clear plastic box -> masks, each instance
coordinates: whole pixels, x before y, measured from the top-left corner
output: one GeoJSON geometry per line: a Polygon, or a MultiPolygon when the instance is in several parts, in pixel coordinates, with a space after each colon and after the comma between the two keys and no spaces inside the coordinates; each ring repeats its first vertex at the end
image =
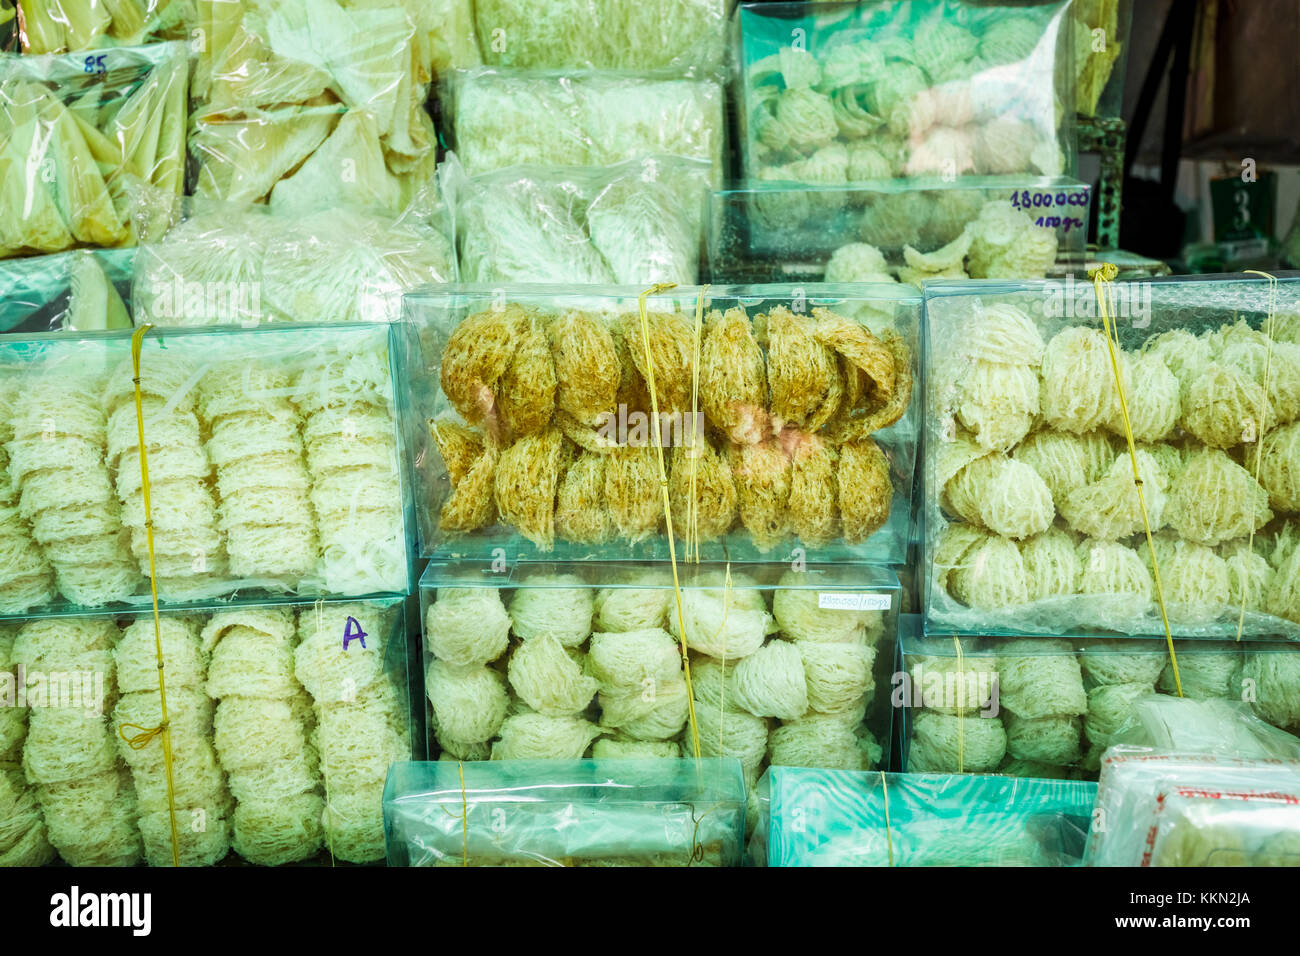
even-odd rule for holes
{"type": "Polygon", "coordinates": [[[474,18],[485,65],[537,69],[661,70],[718,72],[726,66],[727,0],[682,0],[651,6],[632,0],[572,0],[549,4],[543,11],[522,0],[478,0],[474,5],[474,18]]]}
{"type": "Polygon", "coordinates": [[[909,772],[992,773],[1023,777],[1094,779],[1108,748],[1131,739],[1144,725],[1172,719],[1180,725],[1170,731],[1185,746],[1213,738],[1213,746],[1242,754],[1261,746],[1236,729],[1252,713],[1262,721],[1284,730],[1300,725],[1300,711],[1292,702],[1300,691],[1300,647],[1286,643],[1189,640],[1175,641],[1176,677],[1165,641],[1127,638],[1049,639],[1045,638],[921,636],[919,617],[904,616],[899,640],[901,665],[892,689],[900,713],[902,769],[909,772]],[[1144,700],[1163,706],[1179,696],[1193,706],[1180,716],[1170,710],[1146,714],[1144,700]],[[1193,739],[1194,728],[1210,729],[1193,739]]]}
{"type": "Polygon", "coordinates": [[[908,3],[745,3],[738,10],[739,119],[746,179],[821,183],[886,179],[904,175],[1070,175],[1075,172],[1074,57],[1069,4],[998,5],[937,0],[908,3]]]}
{"type": "Polygon", "coordinates": [[[524,70],[486,67],[452,72],[443,84],[442,99],[454,150],[469,175],[476,176],[509,166],[528,164],[551,166],[604,166],[652,155],[672,155],[709,162],[711,186],[719,188],[725,175],[726,141],[725,94],[715,79],[603,71],[524,70]]]}
{"type": "MultiPolygon", "coordinates": [[[[398,377],[388,324],[207,330],[153,330],[142,340],[141,385],[152,504],[154,568],[160,598],[169,607],[214,600],[245,601],[285,596],[406,594],[412,588],[411,501],[398,422],[406,392],[392,388],[398,377]]],[[[0,382],[7,470],[2,518],[9,564],[5,567],[4,616],[82,607],[146,606],[151,598],[130,334],[105,332],[6,336],[0,339],[0,382]]]]}
{"type": "Polygon", "coordinates": [[[390,772],[384,802],[389,866],[738,866],[742,860],[745,828],[745,789],[739,762],[732,758],[701,760],[604,760],[399,763],[390,772]]]}
{"type": "MultiPolygon", "coordinates": [[[[388,766],[420,755],[423,713],[413,713],[404,599],[319,602],[290,605],[217,605],[160,614],[160,630],[170,736],[180,865],[213,865],[227,858],[262,865],[383,860],[382,791],[388,766]]],[[[153,615],[145,610],[0,621],[0,688],[7,703],[0,721],[0,763],[0,790],[20,808],[40,807],[32,825],[14,841],[0,840],[0,861],[12,866],[50,862],[55,852],[71,865],[173,865],[168,792],[159,724],[159,671],[153,615]]]]}
{"type": "Polygon", "coordinates": [[[868,768],[888,765],[891,732],[888,675],[894,666],[899,590],[896,575],[880,568],[810,565],[798,570],[776,565],[677,564],[681,612],[668,563],[526,563],[513,566],[432,561],[420,583],[431,750],[435,742],[444,759],[578,759],[587,756],[694,756],[693,716],[703,756],[738,756],[751,786],[768,763],[868,768]],[[689,691],[682,665],[683,621],[690,666],[689,691]]]}
{"type": "Polygon", "coordinates": [[[692,285],[698,281],[704,244],[704,219],[711,169],[706,162],[669,156],[645,157],[603,167],[514,166],[470,178],[462,174],[453,156],[441,168],[441,189],[455,203],[456,245],[461,282],[503,284],[542,282],[582,285],[671,282],[692,285]]]}
{"type": "Polygon", "coordinates": [[[962,775],[869,773],[773,767],[759,783],[760,823],[748,847],[750,862],[762,866],[1068,866],[1080,865],[1097,785],[1083,781],[1030,780],[962,775]]]}
{"type": "Polygon", "coordinates": [[[927,633],[1164,635],[1151,551],[1175,637],[1300,638],[1300,549],[1296,549],[1300,431],[1300,278],[1284,273],[1275,284],[1260,276],[1228,276],[1126,280],[1109,285],[1116,347],[1108,346],[1091,281],[931,283],[925,289],[924,562],[927,633]],[[1134,440],[1141,495],[1126,437],[1125,410],[1134,440]],[[1121,407],[1116,368],[1123,369],[1125,406],[1121,407]],[[1156,544],[1148,547],[1144,507],[1156,544]]]}
{"type": "Polygon", "coordinates": [[[965,177],[949,183],[938,179],[896,179],[856,185],[796,185],[754,182],[711,194],[709,253],[712,278],[718,281],[786,282],[795,281],[864,282],[899,281],[915,285],[938,278],[1040,278],[1082,268],[1087,235],[1091,186],[1068,178],[965,177]]]}
{"type": "Polygon", "coordinates": [[[635,287],[578,291],[554,286],[458,287],[407,296],[411,387],[419,419],[412,421],[423,555],[472,559],[602,560],[661,559],[669,557],[658,452],[663,451],[678,556],[695,549],[702,559],[903,562],[907,540],[917,414],[911,403],[917,296],[901,286],[808,286],[678,288],[649,295],[646,304],[656,396],[649,395],[647,354],[635,287]],[[705,321],[696,330],[696,309],[702,296],[705,321]]]}

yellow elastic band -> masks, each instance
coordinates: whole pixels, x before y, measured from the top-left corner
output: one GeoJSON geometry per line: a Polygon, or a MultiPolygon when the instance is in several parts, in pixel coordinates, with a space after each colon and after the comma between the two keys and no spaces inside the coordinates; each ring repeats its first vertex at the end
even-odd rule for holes
{"type": "MultiPolygon", "coordinates": [[[[1246,274],[1252,274],[1264,277],[1269,281],[1269,294],[1264,333],[1268,342],[1264,374],[1262,401],[1263,406],[1259,411],[1259,421],[1255,451],[1254,478],[1259,485],[1264,435],[1267,429],[1267,417],[1270,404],[1269,394],[1271,383],[1271,369],[1274,347],[1273,333],[1278,281],[1272,274],[1256,270],[1246,270],[1246,274]]],[[[1239,613],[1236,641],[1242,641],[1244,629],[1244,620],[1249,592],[1243,581],[1242,594],[1242,601],[1239,613]]],[[[1250,523],[1251,529],[1248,538],[1247,554],[1253,554],[1253,545],[1255,534],[1253,515],[1250,523]]]]}
{"type": "Polygon", "coordinates": [[[954,634],[953,638],[958,666],[958,676],[959,680],[957,709],[958,713],[958,773],[964,773],[964,758],[965,730],[964,726],[965,714],[965,681],[964,658],[959,637],[954,634]]]}
{"type": "Polygon", "coordinates": [[[645,360],[647,384],[651,401],[653,440],[657,455],[663,509],[665,516],[676,606],[681,636],[681,649],[687,693],[690,731],[694,756],[698,760],[701,756],[699,732],[694,706],[687,638],[680,588],[667,477],[662,440],[654,365],[650,347],[649,320],[646,301],[649,296],[674,288],[674,283],[656,285],[640,294],[638,299],[640,323],[645,360]]]}
{"type": "Polygon", "coordinates": [[[887,777],[885,771],[880,771],[881,784],[884,814],[885,829],[887,841],[888,859],[888,866],[894,867],[894,852],[892,842],[892,828],[890,818],[887,784],[887,777]]]}
{"type": "Polygon", "coordinates": [[[151,596],[154,625],[160,706],[160,724],[154,728],[145,728],[134,725],[125,725],[119,728],[119,734],[134,749],[144,749],[156,736],[161,738],[166,779],[173,865],[179,867],[179,833],[176,822],[174,767],[165,688],[165,665],[161,639],[161,624],[156,579],[156,569],[147,445],[145,438],[141,383],[141,356],[144,337],[153,326],[146,323],[135,330],[132,337],[131,350],[133,370],[133,382],[148,558],[151,596]],[[133,735],[125,734],[128,727],[141,732],[133,735]]]}
{"type": "Polygon", "coordinates": [[[1097,297],[1125,430],[1125,436],[1129,452],[1147,540],[1156,592],[1178,698],[1183,696],[1181,682],[1154,542],[1150,519],[1137,457],[1136,443],[1133,435],[1123,376],[1117,352],[1119,347],[1117,330],[1111,317],[1109,284],[1119,272],[1113,263],[1105,263],[1091,272],[1097,297]]]}

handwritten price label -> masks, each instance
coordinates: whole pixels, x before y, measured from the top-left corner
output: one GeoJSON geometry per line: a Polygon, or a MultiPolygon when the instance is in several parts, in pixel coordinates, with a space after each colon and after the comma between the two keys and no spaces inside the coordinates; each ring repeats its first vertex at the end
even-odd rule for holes
{"type": "Polygon", "coordinates": [[[83,65],[83,73],[88,74],[105,74],[107,71],[107,54],[99,54],[84,56],[83,65]]]}
{"type": "Polygon", "coordinates": [[[1014,208],[1027,211],[1034,210],[1043,210],[1043,214],[1036,217],[1035,222],[1037,226],[1062,230],[1067,234],[1073,229],[1083,229],[1087,226],[1084,219],[1076,215],[1067,214],[1070,207],[1086,207],[1088,202],[1088,193],[1080,191],[1033,192],[1026,189],[1012,194],[1011,203],[1014,208]],[[1046,212],[1049,210],[1058,210],[1057,214],[1046,212]]]}
{"type": "Polygon", "coordinates": [[[818,592],[818,608],[825,609],[855,611],[884,611],[889,609],[891,605],[891,596],[887,594],[872,594],[829,592],[818,592]]]}

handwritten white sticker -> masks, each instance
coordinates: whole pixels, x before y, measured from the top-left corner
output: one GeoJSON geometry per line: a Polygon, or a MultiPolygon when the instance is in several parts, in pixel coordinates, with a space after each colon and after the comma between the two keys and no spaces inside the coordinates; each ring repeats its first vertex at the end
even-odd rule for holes
{"type": "Polygon", "coordinates": [[[887,593],[883,594],[832,592],[818,592],[818,605],[820,609],[860,611],[866,610],[883,611],[889,610],[891,606],[891,595],[887,593]]]}

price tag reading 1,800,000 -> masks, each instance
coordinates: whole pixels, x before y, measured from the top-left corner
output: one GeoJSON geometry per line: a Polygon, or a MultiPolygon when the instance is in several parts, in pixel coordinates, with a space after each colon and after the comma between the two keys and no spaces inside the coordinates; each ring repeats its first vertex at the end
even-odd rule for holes
{"type": "Polygon", "coordinates": [[[1014,208],[1024,210],[1032,215],[1034,210],[1038,211],[1034,222],[1037,226],[1063,230],[1067,234],[1073,229],[1083,229],[1087,223],[1078,216],[1065,214],[1069,207],[1086,208],[1088,203],[1088,192],[1083,190],[1032,191],[1022,190],[1011,194],[1011,204],[1014,208]]]}

